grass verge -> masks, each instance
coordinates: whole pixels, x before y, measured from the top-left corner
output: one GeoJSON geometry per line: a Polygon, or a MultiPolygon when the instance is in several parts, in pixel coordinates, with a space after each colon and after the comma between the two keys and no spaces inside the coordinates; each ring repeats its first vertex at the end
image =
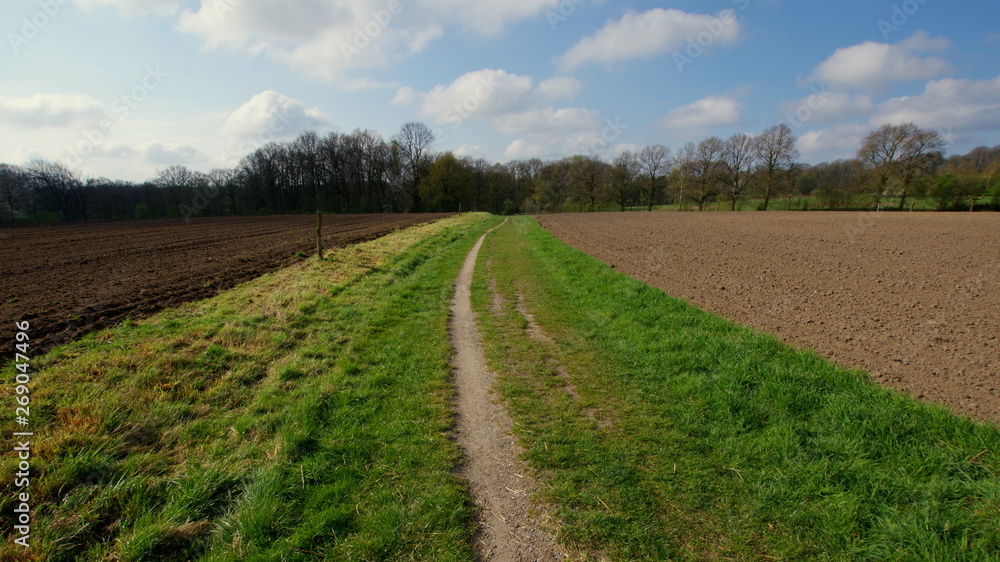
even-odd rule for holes
{"type": "MultiPolygon", "coordinates": [[[[374,241],[335,250],[322,262],[315,259],[262,277],[216,297],[94,334],[36,359],[32,390],[32,533],[29,551],[13,544],[12,518],[3,517],[0,560],[470,560],[471,509],[461,484],[449,474],[460,455],[447,434],[451,423],[448,318],[454,279],[475,238],[500,220],[485,214],[469,214],[407,229],[374,241]]],[[[11,479],[3,483],[0,511],[11,514],[16,492],[11,479]]],[[[1,473],[13,475],[18,459],[5,454],[1,473]]],[[[0,388],[5,404],[12,404],[13,383],[0,388]]],[[[13,368],[4,368],[4,381],[13,379],[13,368]]]]}
{"type": "Polygon", "coordinates": [[[1000,429],[968,420],[872,384],[864,373],[842,369],[811,353],[793,350],[770,336],[702,312],[622,274],[556,240],[529,218],[518,218],[486,238],[472,289],[488,359],[497,371],[529,464],[543,484],[543,500],[550,504],[560,523],[560,540],[586,557],[626,560],[782,559],[883,560],[995,560],[1000,558],[1000,429]]]}

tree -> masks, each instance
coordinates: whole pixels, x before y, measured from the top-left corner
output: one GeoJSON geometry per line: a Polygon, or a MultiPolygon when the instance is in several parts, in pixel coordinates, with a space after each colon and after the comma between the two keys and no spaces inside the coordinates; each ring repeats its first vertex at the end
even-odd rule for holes
{"type": "Polygon", "coordinates": [[[722,159],[727,175],[728,184],[727,195],[731,203],[731,210],[735,212],[737,203],[747,191],[752,173],[757,163],[756,141],[752,135],[746,134],[736,134],[725,141],[722,155],[722,159]]]}
{"type": "Polygon", "coordinates": [[[945,143],[937,131],[914,128],[903,145],[900,157],[900,180],[901,186],[899,208],[903,208],[913,182],[924,176],[932,175],[943,160],[943,154],[945,143]]]}
{"type": "Polygon", "coordinates": [[[672,163],[670,149],[661,145],[646,146],[638,155],[639,172],[642,180],[643,190],[648,210],[652,211],[653,206],[664,179],[671,169],[672,163]]]}
{"type": "Polygon", "coordinates": [[[424,124],[420,122],[409,122],[404,124],[397,135],[392,138],[392,142],[398,147],[398,151],[409,177],[409,193],[411,200],[411,207],[414,212],[421,212],[420,189],[420,182],[429,164],[427,153],[435,140],[433,132],[424,124]]]}
{"type": "Polygon", "coordinates": [[[611,182],[613,197],[616,203],[620,205],[622,211],[625,211],[627,204],[631,202],[635,195],[635,182],[638,175],[639,168],[637,159],[635,154],[630,151],[625,151],[616,156],[612,164],[611,175],[611,182]]]}
{"type": "Polygon", "coordinates": [[[32,194],[28,184],[28,178],[24,171],[16,166],[5,164],[0,164],[0,223],[5,222],[12,223],[28,214],[32,200],[32,194]]]}
{"type": "Polygon", "coordinates": [[[857,155],[873,178],[873,196],[879,208],[883,199],[890,195],[892,179],[897,179],[900,186],[901,207],[905,201],[912,181],[926,169],[937,164],[942,157],[944,142],[936,131],[919,129],[913,122],[899,125],[887,124],[865,136],[857,155]]]}
{"type": "Polygon", "coordinates": [[[700,142],[696,147],[690,145],[684,149],[688,175],[694,182],[693,188],[689,192],[688,197],[698,205],[699,211],[703,210],[705,204],[718,194],[718,187],[721,180],[724,166],[722,159],[725,143],[717,137],[710,137],[700,142]]]}
{"type": "Polygon", "coordinates": [[[777,183],[782,177],[791,171],[799,155],[795,145],[796,140],[790,127],[783,123],[771,127],[762,132],[756,139],[754,148],[764,176],[763,181],[764,200],[760,210],[766,210],[777,183]]]}
{"type": "Polygon", "coordinates": [[[450,211],[469,210],[473,193],[475,178],[471,170],[450,152],[445,152],[432,163],[420,186],[420,195],[428,209],[445,212],[450,211]]]}
{"type": "Polygon", "coordinates": [[[43,192],[54,204],[65,220],[88,219],[88,206],[91,189],[82,181],[78,172],[71,170],[62,163],[39,160],[34,160],[27,165],[26,171],[29,183],[32,189],[43,192]]]}
{"type": "Polygon", "coordinates": [[[905,141],[905,129],[891,124],[887,124],[868,134],[863,140],[857,156],[873,179],[872,194],[876,204],[880,208],[882,199],[887,195],[890,181],[895,174],[898,166],[899,154],[905,141]]]}
{"type": "Polygon", "coordinates": [[[585,208],[589,211],[595,211],[599,199],[604,199],[606,172],[606,164],[595,157],[589,156],[576,155],[571,158],[571,182],[578,199],[584,203],[585,208]]]}

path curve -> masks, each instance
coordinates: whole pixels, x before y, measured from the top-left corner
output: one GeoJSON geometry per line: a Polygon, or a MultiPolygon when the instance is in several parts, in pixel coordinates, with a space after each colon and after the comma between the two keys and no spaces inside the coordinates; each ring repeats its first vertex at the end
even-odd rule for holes
{"type": "Polygon", "coordinates": [[[540,507],[531,504],[530,495],[538,486],[524,471],[519,459],[522,450],[512,432],[512,422],[504,406],[492,395],[493,375],[487,368],[480,341],[475,315],[471,306],[471,280],[478,254],[486,235],[500,226],[482,234],[466,257],[456,282],[450,329],[454,352],[453,367],[456,395],[455,406],[457,417],[454,435],[463,452],[464,462],[456,474],[467,483],[471,495],[478,509],[478,530],[473,538],[478,560],[497,561],[554,561],[564,559],[551,535],[541,529],[540,507]]]}

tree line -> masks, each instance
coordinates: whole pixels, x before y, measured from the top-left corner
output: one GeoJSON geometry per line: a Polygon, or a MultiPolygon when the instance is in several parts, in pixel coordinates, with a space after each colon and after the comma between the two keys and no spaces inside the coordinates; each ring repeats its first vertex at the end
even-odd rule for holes
{"type": "Polygon", "coordinates": [[[660,144],[623,152],[608,161],[592,155],[577,155],[557,160],[524,159],[500,163],[433,150],[435,136],[424,123],[409,122],[388,140],[369,130],[321,135],[307,131],[291,142],[269,143],[246,155],[234,168],[197,172],[182,166],[169,166],[147,181],[139,183],[86,177],[58,162],[35,160],[23,166],[0,164],[0,222],[103,221],[155,218],[309,213],[318,210],[335,213],[487,211],[497,214],[642,209],[675,204],[684,209],[825,209],[902,208],[919,197],[940,210],[1000,208],[1000,147],[979,147],[964,155],[944,156],[945,143],[938,132],[908,124],[883,126],[865,137],[855,158],[816,165],[801,165],[792,129],[786,124],[775,125],[756,135],[738,134],[725,139],[714,137],[687,144],[676,152],[660,144]]]}

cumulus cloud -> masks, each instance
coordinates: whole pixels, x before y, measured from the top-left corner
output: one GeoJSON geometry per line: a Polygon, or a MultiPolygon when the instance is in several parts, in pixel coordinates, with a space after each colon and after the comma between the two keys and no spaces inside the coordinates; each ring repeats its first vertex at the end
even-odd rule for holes
{"type": "Polygon", "coordinates": [[[467,73],[447,84],[439,85],[427,92],[421,92],[409,87],[400,88],[390,104],[398,106],[416,105],[420,115],[443,129],[454,129],[473,121],[488,121],[492,130],[501,134],[522,137],[511,143],[506,153],[510,158],[531,157],[543,153],[550,155],[600,152],[622,135],[626,127],[604,118],[596,111],[579,107],[555,107],[552,102],[574,98],[583,86],[574,78],[558,77],[544,80],[537,84],[530,76],[512,74],[500,69],[485,69],[467,73]]]}
{"type": "Polygon", "coordinates": [[[729,44],[737,42],[741,35],[741,28],[733,10],[725,10],[714,15],[694,14],[675,9],[656,8],[642,13],[630,12],[618,20],[609,22],[593,35],[584,38],[555,60],[561,70],[569,71],[588,63],[608,65],[637,58],[648,58],[683,47],[690,41],[696,41],[702,48],[716,44],[729,44]]]}
{"type": "Polygon", "coordinates": [[[576,79],[565,77],[555,77],[536,84],[530,76],[512,74],[500,69],[484,69],[463,74],[450,83],[436,86],[428,92],[419,92],[410,87],[401,87],[389,104],[396,106],[418,105],[418,111],[422,117],[429,119],[434,125],[457,124],[470,120],[485,119],[519,112],[526,109],[538,108],[557,100],[574,98],[583,87],[576,79]]]}
{"type": "Polygon", "coordinates": [[[981,80],[947,78],[928,82],[922,94],[891,99],[880,104],[871,123],[877,126],[888,123],[913,122],[925,128],[949,129],[961,132],[1000,130],[1000,76],[991,79],[981,80]]]}
{"type": "Polygon", "coordinates": [[[97,100],[88,95],[76,94],[35,94],[31,96],[16,98],[0,98],[0,119],[10,124],[28,127],[60,127],[90,125],[107,116],[107,111],[97,100]]]}
{"type": "Polygon", "coordinates": [[[317,108],[308,108],[300,101],[271,90],[267,90],[255,95],[248,101],[228,114],[220,128],[221,133],[235,142],[261,144],[277,139],[293,137],[305,130],[318,130],[329,128],[331,124],[328,118],[317,108]]]}
{"type": "Polygon", "coordinates": [[[482,145],[474,145],[464,144],[454,150],[454,154],[459,157],[485,158],[486,152],[482,145]]]}
{"type": "Polygon", "coordinates": [[[584,154],[610,158],[620,149],[621,143],[628,131],[629,125],[617,119],[605,118],[598,112],[590,109],[577,107],[558,108],[546,107],[516,113],[495,119],[493,123],[494,129],[503,134],[520,136],[507,146],[504,155],[507,159],[560,157],[573,154],[584,154]]]}
{"type": "MultiPolygon", "coordinates": [[[[303,0],[291,3],[280,0],[260,0],[238,3],[220,0],[215,2],[204,2],[196,9],[183,9],[178,16],[178,29],[201,38],[208,49],[224,47],[237,51],[266,56],[306,75],[334,83],[348,89],[396,86],[352,76],[351,70],[389,67],[421,52],[432,42],[443,35],[447,25],[459,26],[478,35],[491,36],[500,34],[508,24],[534,16],[558,4],[558,0],[483,0],[475,3],[458,0],[429,0],[418,2],[407,0],[358,0],[350,2],[330,2],[326,0],[303,0]]],[[[135,3],[128,0],[90,0],[97,2],[135,3]]]]}
{"type": "Polygon", "coordinates": [[[193,160],[199,156],[199,151],[193,146],[186,144],[177,144],[165,145],[158,142],[152,142],[141,147],[146,161],[155,164],[169,165],[184,164],[193,160]]]}
{"type": "Polygon", "coordinates": [[[578,95],[582,88],[581,83],[576,79],[569,77],[556,77],[543,81],[538,85],[537,90],[540,95],[548,99],[554,100],[563,99],[572,99],[578,95]]]}
{"type": "Polygon", "coordinates": [[[560,0],[480,0],[473,2],[465,0],[423,0],[421,3],[425,9],[434,13],[438,18],[457,21],[466,29],[480,35],[493,36],[501,34],[507,24],[527,19],[559,5],[560,0]]]}
{"type": "Polygon", "coordinates": [[[572,134],[584,130],[599,129],[602,122],[599,112],[585,108],[571,107],[557,109],[546,107],[511,114],[496,118],[493,122],[495,129],[499,132],[512,135],[543,134],[555,137],[572,134]]]}
{"type": "Polygon", "coordinates": [[[438,85],[432,90],[421,96],[420,114],[431,118],[437,124],[453,121],[456,116],[471,115],[478,117],[489,117],[500,114],[523,105],[533,90],[533,81],[530,76],[510,74],[503,70],[487,69],[465,73],[448,85],[438,85]]]}
{"type": "Polygon", "coordinates": [[[745,103],[734,97],[724,96],[709,96],[670,111],[664,120],[664,125],[671,128],[686,129],[697,129],[707,127],[731,125],[739,124],[742,120],[742,113],[745,103]]]}
{"type": "Polygon", "coordinates": [[[837,122],[846,119],[870,115],[875,109],[875,105],[871,96],[865,94],[855,93],[820,91],[802,99],[782,104],[779,108],[780,115],[796,115],[808,109],[809,122],[820,124],[837,122]]]}
{"type": "Polygon", "coordinates": [[[803,161],[809,162],[832,161],[840,159],[847,159],[855,157],[863,137],[871,131],[871,126],[860,124],[847,124],[821,130],[808,131],[799,136],[797,146],[803,161]]]}
{"type": "Polygon", "coordinates": [[[811,75],[811,82],[822,82],[836,88],[874,93],[887,91],[892,84],[939,77],[953,71],[951,66],[942,58],[919,56],[922,53],[946,49],[950,43],[946,38],[932,38],[923,32],[919,32],[896,45],[869,41],[837,50],[827,59],[818,65],[811,75]]]}
{"type": "Polygon", "coordinates": [[[75,4],[85,9],[90,9],[100,7],[112,7],[128,15],[134,16],[138,15],[147,16],[170,16],[176,14],[182,5],[186,3],[182,0],[74,0],[75,4]]]}

